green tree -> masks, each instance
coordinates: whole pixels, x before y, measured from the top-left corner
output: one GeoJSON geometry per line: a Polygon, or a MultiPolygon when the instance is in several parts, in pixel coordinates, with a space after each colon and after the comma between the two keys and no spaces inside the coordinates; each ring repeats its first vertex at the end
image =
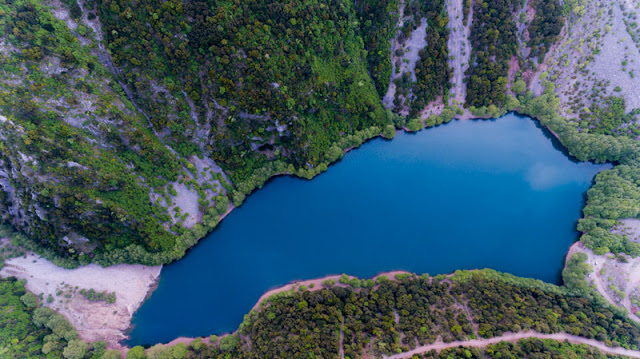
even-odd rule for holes
{"type": "Polygon", "coordinates": [[[102,356],[101,359],[121,359],[121,354],[119,351],[115,350],[108,350],[110,351],[106,351],[102,356]]]}
{"type": "Polygon", "coordinates": [[[197,338],[190,343],[190,346],[193,350],[194,351],[198,353],[206,347],[207,346],[203,343],[201,338],[197,338]]]}
{"type": "Polygon", "coordinates": [[[88,345],[87,343],[80,339],[75,339],[70,341],[66,347],[64,348],[63,353],[64,358],[69,359],[82,359],[85,355],[87,351],[88,345]]]}
{"type": "Polygon", "coordinates": [[[222,337],[220,340],[220,350],[224,351],[228,351],[233,350],[238,343],[239,343],[240,339],[237,335],[233,334],[222,337]]]}
{"type": "Polygon", "coordinates": [[[588,289],[589,285],[586,279],[586,274],[591,272],[592,268],[586,262],[588,256],[584,253],[580,252],[578,253],[574,253],[570,258],[562,274],[565,285],[570,289],[579,293],[585,293],[588,289]]]}
{"type": "Polygon", "coordinates": [[[135,346],[129,350],[127,354],[126,359],[143,359],[147,358],[144,348],[140,346],[135,346]]]}
{"type": "Polygon", "coordinates": [[[212,335],[209,337],[209,341],[213,344],[217,344],[219,339],[220,338],[216,335],[212,335]]]}
{"type": "Polygon", "coordinates": [[[170,349],[166,347],[162,344],[157,344],[148,349],[148,359],[173,359],[172,353],[170,349]]]}
{"type": "Polygon", "coordinates": [[[512,90],[515,94],[521,94],[525,92],[526,90],[526,83],[522,80],[518,80],[514,82],[511,88],[512,90]]]}
{"type": "Polygon", "coordinates": [[[383,135],[385,138],[390,139],[394,138],[396,131],[395,126],[391,125],[387,125],[384,130],[383,135]]]}
{"type": "Polygon", "coordinates": [[[173,359],[181,359],[186,358],[188,350],[187,345],[183,343],[179,343],[170,348],[171,355],[173,359]]]}
{"type": "Polygon", "coordinates": [[[37,298],[33,293],[29,292],[28,292],[21,296],[20,298],[24,304],[28,307],[30,307],[34,308],[38,306],[38,302],[37,298]]]}

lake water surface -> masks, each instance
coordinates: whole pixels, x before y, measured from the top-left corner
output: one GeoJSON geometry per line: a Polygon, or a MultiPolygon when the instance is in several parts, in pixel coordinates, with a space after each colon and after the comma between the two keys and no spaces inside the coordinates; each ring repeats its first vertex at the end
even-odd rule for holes
{"type": "Polygon", "coordinates": [[[579,237],[574,227],[581,214],[584,194],[591,184],[595,174],[608,166],[574,162],[569,159],[532,120],[510,114],[497,120],[475,121],[458,121],[414,134],[399,133],[392,142],[377,138],[349,154],[325,173],[310,181],[287,177],[276,178],[251,196],[181,260],[164,268],[157,289],[134,316],[130,345],[165,342],[180,336],[202,336],[234,331],[264,291],[298,279],[309,279],[330,274],[346,273],[365,278],[380,272],[398,269],[431,274],[448,273],[458,269],[488,268],[560,284],[560,274],[568,247],[579,237]]]}

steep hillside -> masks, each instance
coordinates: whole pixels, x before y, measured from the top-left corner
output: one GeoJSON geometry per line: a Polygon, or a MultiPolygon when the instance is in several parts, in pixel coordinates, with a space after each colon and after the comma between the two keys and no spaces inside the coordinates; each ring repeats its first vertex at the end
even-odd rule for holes
{"type": "MultiPolygon", "coordinates": [[[[4,222],[26,235],[17,241],[57,259],[60,264],[134,262],[159,265],[179,258],[249,194],[276,174],[291,174],[310,179],[350,149],[381,133],[392,138],[395,126],[413,131],[450,121],[454,117],[494,117],[514,109],[540,118],[580,160],[613,161],[635,166],[638,157],[635,84],[633,80],[638,52],[634,4],[622,0],[615,4],[575,1],[394,1],[389,0],[273,1],[75,1],[0,1],[2,15],[0,99],[1,130],[0,214],[4,222]],[[605,71],[612,55],[620,65],[620,76],[605,71]]],[[[584,220],[581,229],[592,234],[594,227],[610,228],[618,213],[588,210],[588,217],[604,216],[607,221],[584,220]]],[[[591,241],[592,246],[634,252],[636,248],[618,241],[591,241]]],[[[615,177],[602,175],[598,182],[608,188],[615,177]]]]}
{"type": "Polygon", "coordinates": [[[386,124],[387,120],[367,71],[365,52],[353,2],[342,0],[319,2],[314,1],[246,2],[220,1],[166,1],[146,0],[133,3],[124,1],[96,1],[96,10],[105,34],[105,44],[112,54],[114,65],[123,71],[123,79],[163,140],[184,156],[195,152],[205,154],[222,166],[234,182],[242,182],[268,161],[280,160],[297,167],[312,168],[325,161],[325,154],[331,145],[342,136],[373,126],[386,124]]]}
{"type": "Polygon", "coordinates": [[[168,226],[171,221],[167,208],[150,201],[151,192],[166,195],[164,188],[170,181],[175,181],[186,163],[164,146],[148,127],[146,120],[127,99],[108,69],[100,63],[91,28],[70,21],[71,27],[56,19],[51,9],[34,1],[16,1],[0,3],[1,21],[3,32],[0,60],[4,75],[0,79],[1,142],[0,147],[0,206],[3,220],[23,231],[59,256],[68,256],[88,261],[88,253],[105,250],[131,243],[139,244],[150,250],[170,249],[176,241],[168,226]]]}
{"type": "MultiPolygon", "coordinates": [[[[585,278],[595,267],[612,277],[603,282],[594,271],[596,289],[632,311],[640,309],[637,269],[640,239],[623,228],[627,218],[640,218],[640,151],[638,119],[640,104],[640,30],[637,25],[638,1],[536,0],[210,0],[0,0],[0,219],[13,230],[13,245],[34,250],[61,265],[133,263],[164,264],[178,259],[248,195],[274,175],[288,174],[310,179],[353,148],[376,136],[393,137],[396,129],[415,131],[449,122],[453,118],[492,118],[514,110],[534,117],[554,134],[576,160],[613,163],[614,167],[597,175],[578,226],[582,234],[580,253],[569,258],[564,274],[565,286],[559,287],[484,271],[436,277],[401,275],[393,280],[361,280],[346,276],[337,284],[331,281],[270,298],[246,317],[237,334],[171,347],[156,346],[148,350],[149,357],[282,357],[291,352],[299,356],[346,358],[400,354],[442,342],[478,340],[485,350],[442,347],[444,354],[493,357],[532,354],[603,356],[592,349],[553,342],[488,343],[483,339],[544,334],[596,343],[608,353],[630,353],[606,347],[620,345],[638,356],[640,329],[628,316],[596,295],[585,278]]],[[[117,358],[120,353],[105,354],[105,343],[88,346],[68,324],[50,310],[37,309],[39,298],[25,293],[23,283],[4,279],[0,284],[3,309],[0,313],[0,355],[117,358]]],[[[132,357],[144,357],[144,349],[134,347],[132,357]]],[[[11,255],[23,255],[22,248],[11,247],[11,255]]],[[[415,352],[424,357],[437,357],[435,352],[415,352]]],[[[106,325],[92,317],[92,328],[106,325]]],[[[105,338],[104,330],[93,338],[105,338]]]]}
{"type": "MultiPolygon", "coordinates": [[[[372,17],[377,3],[356,10],[348,1],[287,3],[177,2],[56,1],[45,3],[28,1],[2,2],[2,64],[5,75],[0,80],[4,96],[0,104],[3,140],[0,203],[3,220],[29,236],[24,244],[47,251],[67,265],[77,261],[162,263],[178,258],[227,213],[230,199],[237,203],[274,173],[289,172],[309,177],[342,155],[342,150],[378,134],[389,118],[382,108],[370,76],[361,31],[374,52],[377,37],[385,37],[392,27],[372,17]],[[347,135],[352,135],[332,148],[334,142],[347,135]],[[368,27],[361,29],[358,14],[368,27]]],[[[369,64],[375,69],[386,66],[382,54],[369,64]]]]}

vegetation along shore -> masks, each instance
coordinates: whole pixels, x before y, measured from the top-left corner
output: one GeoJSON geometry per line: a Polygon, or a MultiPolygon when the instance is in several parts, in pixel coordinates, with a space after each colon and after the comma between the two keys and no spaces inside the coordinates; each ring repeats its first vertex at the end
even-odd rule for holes
{"type": "Polygon", "coordinates": [[[566,357],[599,358],[640,357],[640,225],[640,152],[638,116],[640,109],[640,28],[637,20],[640,2],[632,0],[277,0],[271,1],[201,0],[0,0],[0,322],[0,358],[151,358],[443,358],[566,357]],[[271,178],[281,174],[311,179],[367,140],[380,136],[392,139],[399,130],[412,132],[449,123],[454,118],[498,118],[510,111],[532,117],[550,131],[575,160],[612,164],[595,177],[576,228],[581,237],[568,253],[561,286],[485,269],[434,276],[395,272],[364,279],[343,275],[298,282],[265,293],[234,333],[131,348],[122,345],[132,317],[158,281],[162,266],[179,260],[230,213],[271,178]]]}

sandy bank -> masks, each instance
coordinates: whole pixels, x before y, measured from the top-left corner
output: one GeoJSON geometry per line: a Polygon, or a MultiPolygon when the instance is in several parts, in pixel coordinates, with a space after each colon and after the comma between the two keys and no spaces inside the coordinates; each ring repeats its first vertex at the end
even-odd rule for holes
{"type": "Polygon", "coordinates": [[[8,259],[5,266],[0,272],[1,277],[13,276],[27,281],[26,288],[37,295],[42,294],[42,305],[48,306],[64,315],[77,330],[83,339],[89,341],[103,340],[107,342],[110,348],[120,349],[118,342],[126,338],[124,333],[129,326],[133,314],[140,306],[159,277],[162,266],[151,267],[140,265],[117,265],[105,268],[93,264],[69,270],[58,267],[47,260],[32,254],[23,257],[8,259]],[[82,289],[93,289],[98,292],[116,292],[116,303],[109,304],[105,301],[90,301],[78,292],[82,289]],[[53,300],[48,303],[48,296],[53,300]]]}

